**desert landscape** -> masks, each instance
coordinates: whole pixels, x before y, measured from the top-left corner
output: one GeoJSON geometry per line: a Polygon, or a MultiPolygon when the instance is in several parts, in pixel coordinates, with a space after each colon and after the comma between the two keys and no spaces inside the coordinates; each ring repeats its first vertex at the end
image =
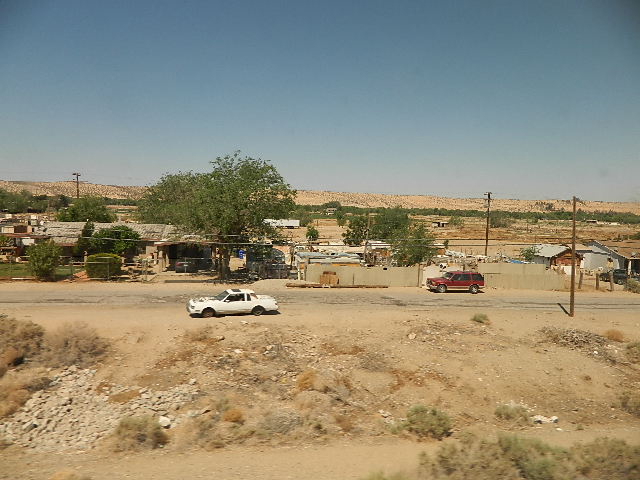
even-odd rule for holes
{"type": "MultiPolygon", "coordinates": [[[[483,198],[452,198],[424,195],[400,195],[369,193],[356,193],[297,190],[296,203],[303,205],[320,205],[336,201],[345,206],[368,208],[386,207],[390,208],[398,206],[405,208],[435,208],[481,210],[485,209],[483,198]]],[[[12,192],[18,192],[25,190],[35,195],[46,195],[50,196],[63,195],[74,197],[76,193],[76,185],[75,181],[54,182],[0,181],[0,188],[12,192]]],[[[520,212],[543,211],[547,209],[571,211],[571,201],[554,199],[548,200],[527,200],[494,198],[492,203],[494,210],[520,212]]],[[[143,186],[121,186],[96,184],[80,181],[81,194],[118,199],[139,199],[147,188],[143,186]]],[[[587,212],[628,212],[640,215],[640,202],[621,202],[581,201],[579,208],[587,212]]]]}
{"type": "Polygon", "coordinates": [[[280,305],[280,315],[190,318],[183,307],[189,298],[210,295],[227,286],[197,283],[143,284],[91,283],[3,283],[0,289],[0,309],[7,319],[44,328],[40,351],[28,362],[8,371],[2,379],[0,435],[6,441],[0,453],[0,479],[84,478],[100,479],[129,478],[263,478],[269,480],[304,477],[319,479],[360,479],[377,472],[405,472],[411,479],[421,452],[435,453],[444,445],[456,445],[470,433],[488,440],[511,433],[566,448],[605,437],[637,444],[640,434],[638,408],[640,380],[639,321],[640,297],[629,292],[578,292],[576,318],[568,318],[557,305],[568,302],[566,292],[509,291],[492,289],[475,296],[460,294],[439,295],[417,288],[351,290],[286,288],[284,280],[262,280],[248,287],[276,298],[280,305]],[[439,435],[411,427],[407,413],[418,404],[446,414],[446,432],[439,435]],[[121,427],[123,417],[160,419],[164,427],[139,442],[121,427]]]}

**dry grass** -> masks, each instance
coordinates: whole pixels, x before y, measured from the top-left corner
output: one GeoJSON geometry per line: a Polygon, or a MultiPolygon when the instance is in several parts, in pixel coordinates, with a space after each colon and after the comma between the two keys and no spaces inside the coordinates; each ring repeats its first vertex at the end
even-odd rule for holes
{"type": "Polygon", "coordinates": [[[242,410],[238,408],[230,408],[225,410],[222,416],[222,420],[228,422],[239,424],[244,424],[245,420],[244,414],[242,410]]]}
{"type": "Polygon", "coordinates": [[[640,281],[632,280],[634,279],[628,279],[626,283],[626,289],[631,292],[636,293],[640,293],[640,281]]]}
{"type": "Polygon", "coordinates": [[[50,383],[50,379],[46,377],[39,368],[34,370],[28,370],[20,372],[12,372],[12,375],[0,379],[0,419],[13,414],[31,397],[32,393],[47,388],[50,383]]]}
{"type": "Polygon", "coordinates": [[[624,340],[624,334],[620,330],[614,329],[610,329],[606,331],[605,331],[603,335],[603,336],[609,340],[617,342],[623,342],[624,340]]]}
{"type": "Polygon", "coordinates": [[[264,417],[259,424],[259,428],[264,432],[271,435],[276,434],[286,434],[301,424],[302,420],[298,414],[295,411],[287,409],[283,409],[281,410],[276,410],[268,412],[264,417]]]}
{"type": "Polygon", "coordinates": [[[66,323],[46,336],[46,351],[43,353],[46,364],[54,367],[76,365],[83,367],[89,366],[94,364],[105,356],[109,348],[109,342],[97,334],[96,330],[85,323],[66,323]]]}
{"type": "Polygon", "coordinates": [[[488,325],[486,324],[490,324],[490,321],[487,315],[483,313],[476,313],[478,314],[474,314],[471,318],[471,321],[478,323],[488,325]]]}
{"type": "Polygon", "coordinates": [[[42,346],[44,334],[44,329],[33,322],[26,320],[17,320],[0,314],[0,367],[5,367],[0,370],[0,377],[6,373],[8,367],[17,365],[23,362],[25,358],[35,357],[40,351],[42,346]]]}
{"type": "Polygon", "coordinates": [[[626,355],[629,360],[634,363],[640,363],[640,342],[633,342],[626,345],[626,355]]]}
{"type": "Polygon", "coordinates": [[[113,446],[114,450],[119,452],[132,451],[144,449],[153,449],[164,446],[168,441],[168,436],[153,417],[149,416],[141,416],[139,417],[126,417],[121,420],[113,435],[113,446]]]}
{"type": "Polygon", "coordinates": [[[333,416],[337,426],[341,428],[341,430],[347,433],[351,432],[355,428],[355,424],[352,416],[346,415],[337,414],[333,416]]]}
{"type": "Polygon", "coordinates": [[[313,390],[317,377],[315,370],[306,370],[300,374],[297,378],[296,383],[296,387],[298,391],[313,390]]]}
{"type": "Polygon", "coordinates": [[[184,337],[187,341],[194,342],[205,342],[209,340],[212,336],[213,332],[213,328],[209,325],[205,325],[185,332],[184,337]]]}
{"type": "Polygon", "coordinates": [[[620,405],[622,409],[633,415],[640,417],[640,393],[636,391],[624,391],[619,397],[620,405]]]}
{"type": "Polygon", "coordinates": [[[497,418],[504,420],[510,421],[516,423],[529,423],[529,414],[527,410],[523,406],[519,405],[509,405],[505,404],[497,407],[494,413],[497,418]]]}

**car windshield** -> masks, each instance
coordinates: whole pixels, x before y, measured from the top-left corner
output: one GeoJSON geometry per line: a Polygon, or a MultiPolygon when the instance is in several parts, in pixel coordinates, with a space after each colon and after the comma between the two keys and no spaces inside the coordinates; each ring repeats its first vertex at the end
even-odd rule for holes
{"type": "Polygon", "coordinates": [[[454,275],[450,272],[447,272],[443,274],[443,278],[448,279],[449,279],[454,275]]]}
{"type": "Polygon", "coordinates": [[[213,297],[215,300],[219,300],[221,301],[225,299],[227,297],[228,293],[225,291],[224,291],[213,297]]]}

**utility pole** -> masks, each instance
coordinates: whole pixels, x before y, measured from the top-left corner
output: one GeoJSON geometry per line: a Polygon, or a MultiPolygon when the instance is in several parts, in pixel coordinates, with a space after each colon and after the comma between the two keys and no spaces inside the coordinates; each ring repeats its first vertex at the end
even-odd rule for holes
{"type": "Polygon", "coordinates": [[[79,177],[82,174],[75,172],[71,174],[76,177],[76,198],[80,199],[79,198],[79,177]]]}
{"type": "Polygon", "coordinates": [[[577,197],[573,196],[573,203],[572,226],[572,241],[571,264],[571,276],[570,299],[570,307],[569,316],[574,318],[575,302],[575,287],[576,253],[575,254],[576,246],[576,198],[577,197]]]}
{"type": "Polygon", "coordinates": [[[489,239],[490,217],[490,210],[491,196],[492,192],[488,192],[484,195],[486,195],[486,204],[487,210],[486,227],[485,248],[485,252],[484,254],[486,258],[488,255],[488,243],[489,239]]]}
{"type": "Polygon", "coordinates": [[[367,226],[365,238],[365,244],[363,254],[363,259],[365,267],[367,265],[366,258],[368,243],[369,238],[370,222],[371,218],[370,216],[370,212],[368,212],[367,215],[367,226]]]}

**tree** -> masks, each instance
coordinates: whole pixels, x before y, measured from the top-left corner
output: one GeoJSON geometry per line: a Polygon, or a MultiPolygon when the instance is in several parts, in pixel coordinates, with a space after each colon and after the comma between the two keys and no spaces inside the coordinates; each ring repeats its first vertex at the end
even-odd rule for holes
{"type": "Polygon", "coordinates": [[[501,212],[497,211],[490,214],[490,226],[493,228],[507,228],[513,224],[513,219],[505,212],[501,212]]]}
{"type": "Polygon", "coordinates": [[[537,254],[539,249],[535,246],[529,246],[531,247],[527,247],[520,250],[520,253],[524,261],[531,262],[532,262],[534,258],[537,254]]]}
{"type": "Polygon", "coordinates": [[[221,277],[227,276],[232,249],[248,242],[256,241],[268,236],[274,239],[279,237],[277,230],[264,222],[264,218],[285,219],[295,208],[295,193],[272,164],[266,161],[245,156],[241,157],[239,151],[212,161],[212,171],[205,173],[190,172],[166,175],[155,185],[149,188],[139,203],[139,215],[142,220],[157,223],[171,223],[188,232],[206,235],[217,242],[221,277]]]}
{"type": "Polygon", "coordinates": [[[90,248],[92,252],[109,253],[119,255],[123,255],[129,252],[135,251],[137,247],[137,242],[140,238],[139,234],[129,227],[123,225],[119,225],[113,227],[102,229],[92,235],[90,242],[90,248]]]}
{"type": "Polygon", "coordinates": [[[337,210],[335,215],[337,222],[338,226],[343,227],[346,223],[347,219],[345,213],[341,210],[337,210]]]}
{"type": "Polygon", "coordinates": [[[413,224],[406,228],[399,229],[393,233],[394,237],[391,241],[392,250],[392,254],[398,266],[410,266],[418,264],[432,257],[435,253],[434,238],[423,224],[413,224]]]}
{"type": "Polygon", "coordinates": [[[84,225],[80,236],[73,250],[74,256],[79,257],[84,256],[84,252],[93,253],[92,249],[92,245],[91,238],[94,232],[94,223],[89,221],[84,225]]]}
{"type": "Polygon", "coordinates": [[[385,209],[373,219],[373,224],[371,228],[370,238],[386,241],[391,240],[397,232],[408,229],[411,222],[408,214],[400,207],[395,207],[393,208],[385,209]]]}
{"type": "Polygon", "coordinates": [[[59,221],[68,222],[85,222],[87,221],[109,223],[115,221],[116,217],[107,210],[105,201],[99,197],[84,197],[75,200],[71,206],[59,212],[57,217],[59,221]]]}
{"type": "Polygon", "coordinates": [[[55,276],[55,272],[56,268],[59,264],[62,250],[51,239],[47,241],[30,246],[27,251],[29,258],[29,268],[33,274],[37,278],[41,280],[53,280],[55,276]]]}
{"type": "Polygon", "coordinates": [[[13,246],[13,239],[4,235],[0,235],[0,247],[8,247],[13,246]]]}
{"type": "Polygon", "coordinates": [[[306,232],[306,237],[309,242],[316,241],[317,241],[319,237],[319,233],[317,229],[312,225],[308,225],[306,232]]]}
{"type": "Polygon", "coordinates": [[[342,234],[344,241],[344,243],[350,246],[359,246],[367,238],[368,222],[367,216],[363,215],[354,215],[349,219],[347,231],[342,234]]]}

